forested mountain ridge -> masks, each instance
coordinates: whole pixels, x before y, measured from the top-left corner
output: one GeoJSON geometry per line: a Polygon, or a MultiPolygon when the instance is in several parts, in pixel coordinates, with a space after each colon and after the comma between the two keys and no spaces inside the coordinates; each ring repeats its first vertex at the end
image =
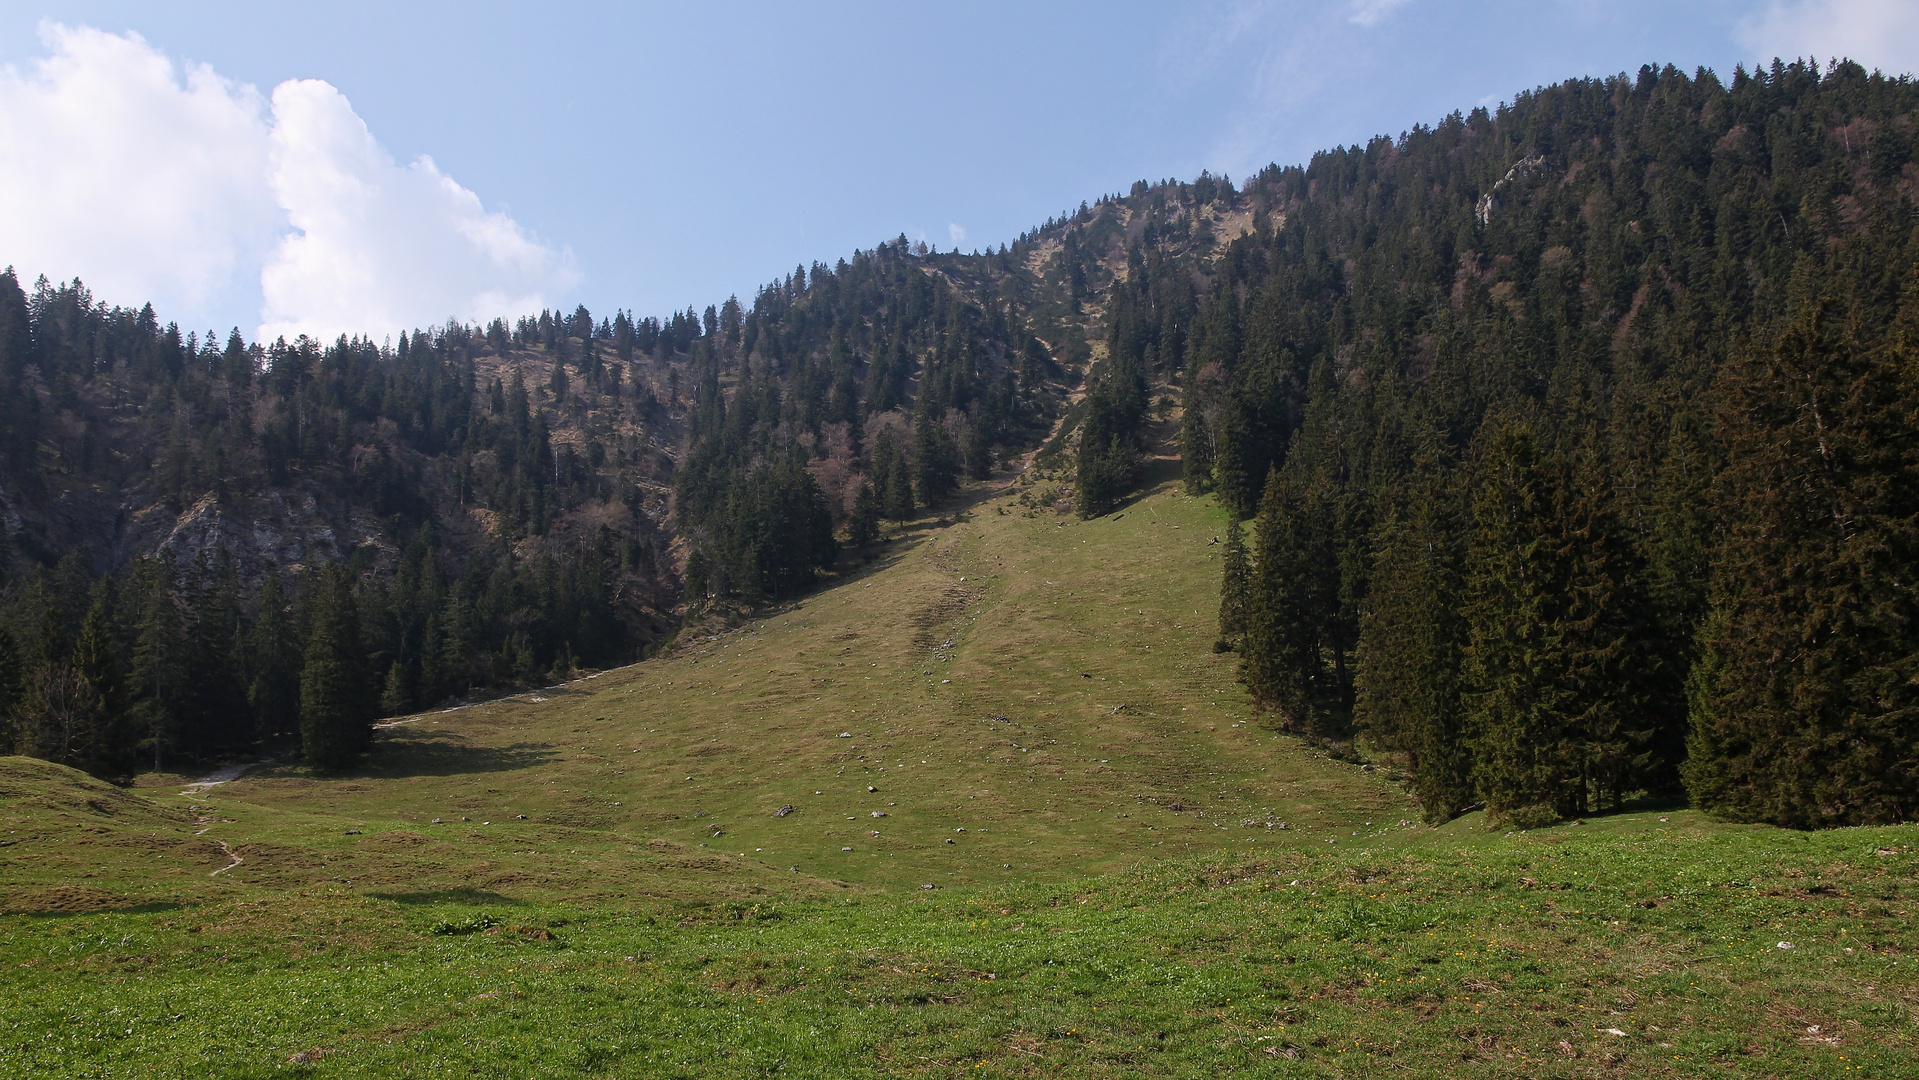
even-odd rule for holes
{"type": "MultiPolygon", "coordinates": [[[[6,637],[0,641],[0,687],[18,748],[113,775],[172,753],[211,758],[289,739],[309,713],[362,733],[343,740],[301,735],[343,760],[356,752],[372,715],[420,707],[478,686],[522,684],[551,672],[623,662],[662,642],[688,607],[784,600],[892,520],[908,519],[1044,436],[1104,343],[1101,315],[1130,213],[1104,202],[1049,223],[1011,248],[969,257],[894,240],[829,267],[800,268],[754,297],[657,319],[556,312],[480,327],[446,324],[381,344],[361,339],[259,343],[180,331],[153,312],[98,304],[82,284],[0,278],[0,401],[8,421],[0,500],[6,515],[6,637]],[[302,699],[324,670],[340,692],[302,699]]],[[[1230,188],[1203,181],[1162,187],[1161,226],[1184,217],[1181,248],[1212,250],[1203,221],[1229,209],[1230,188]]]]}
{"type": "MultiPolygon", "coordinates": [[[[43,716],[55,690],[145,731],[143,747],[226,753],[321,714],[360,730],[380,704],[349,694],[305,700],[305,687],[355,671],[399,710],[475,685],[638,655],[688,609],[787,600],[843,557],[1046,438],[1039,462],[1072,467],[1068,490],[1082,516],[1106,514],[1129,495],[1158,416],[1175,418],[1186,483],[1252,524],[1229,535],[1219,634],[1263,711],[1280,728],[1397,755],[1435,820],[1483,804],[1495,820],[1525,825],[1682,787],[1722,814],[1796,824],[1894,820],[1916,813],[1919,769],[1909,703],[1914,428],[1910,386],[1919,89],[1848,65],[1779,64],[1730,79],[1668,68],[1561,84],[1247,180],[1139,183],[984,254],[937,253],[899,239],[770,284],[752,299],[654,319],[559,316],[416,333],[397,346],[183,342],[151,314],[92,306],[77,284],[0,296],[0,368],[6,375],[9,524],[15,716],[43,716]],[[138,560],[242,503],[308,547],[265,544],[196,566],[138,560]],[[241,686],[261,727],[193,743],[212,705],[165,702],[167,664],[189,656],[237,674],[180,684],[241,686]],[[73,477],[94,477],[94,516],[115,539],[57,567],[73,477]],[[347,573],[259,574],[268,565],[343,564],[347,573]],[[108,636],[129,670],[95,670],[108,636]],[[256,580],[296,598],[241,596],[256,580]]],[[[50,748],[47,755],[113,771],[83,750],[50,748]]]]}
{"type": "Polygon", "coordinates": [[[1493,114],[1481,111],[1260,176],[1247,195],[1287,221],[1229,250],[1193,336],[1186,414],[1187,479],[1254,523],[1253,555],[1230,560],[1221,630],[1255,696],[1282,727],[1337,740],[1355,733],[1403,756],[1427,812],[1439,820],[1478,804],[1518,825],[1616,806],[1634,792],[1689,790],[1699,805],[1735,817],[1807,825],[1906,820],[1919,812],[1919,726],[1912,713],[1919,619],[1910,587],[1919,496],[1911,372],[1919,325],[1918,86],[1843,63],[1716,76],[1668,69],[1541,88],[1493,114]]]}

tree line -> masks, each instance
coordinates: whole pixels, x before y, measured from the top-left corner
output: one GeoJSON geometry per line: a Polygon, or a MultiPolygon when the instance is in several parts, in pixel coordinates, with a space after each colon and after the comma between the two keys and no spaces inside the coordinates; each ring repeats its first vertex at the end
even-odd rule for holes
{"type": "Polygon", "coordinates": [[[123,576],[94,575],[78,555],[24,575],[0,611],[0,747],[121,779],[139,768],[214,761],[292,749],[323,768],[348,766],[367,746],[375,717],[412,712],[486,687],[524,685],[619,661],[622,632],[608,580],[619,566],[612,546],[580,551],[574,559],[518,560],[506,546],[457,573],[429,529],[418,534],[389,576],[372,573],[370,552],[292,574],[268,573],[247,582],[224,549],[210,549],[183,565],[169,548],[137,560],[123,576]]]}

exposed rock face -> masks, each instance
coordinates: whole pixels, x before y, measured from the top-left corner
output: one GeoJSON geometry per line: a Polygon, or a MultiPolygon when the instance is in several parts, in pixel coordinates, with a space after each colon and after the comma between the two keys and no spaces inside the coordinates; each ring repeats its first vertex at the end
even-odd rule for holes
{"type": "Polygon", "coordinates": [[[391,543],[385,544],[378,523],[363,512],[326,515],[314,494],[272,490],[256,496],[223,500],[210,492],[176,515],[165,505],[153,504],[124,511],[111,558],[117,570],[138,556],[168,549],[182,566],[222,548],[233,557],[243,577],[252,577],[268,567],[288,571],[339,560],[365,543],[392,552],[391,543]]]}

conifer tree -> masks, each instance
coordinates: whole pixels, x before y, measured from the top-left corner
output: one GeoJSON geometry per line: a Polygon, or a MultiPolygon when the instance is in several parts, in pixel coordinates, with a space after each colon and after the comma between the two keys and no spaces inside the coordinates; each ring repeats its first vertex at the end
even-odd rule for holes
{"type": "Polygon", "coordinates": [[[83,767],[99,776],[122,778],[132,773],[135,747],[115,627],[116,589],[112,577],[102,577],[94,585],[92,601],[77,637],[74,652],[74,666],[99,702],[98,731],[91,741],[92,748],[83,767]]]}
{"type": "Polygon", "coordinates": [[[1713,596],[1690,686],[1691,730],[1685,780],[1699,806],[1729,818],[1799,827],[1892,823],[1919,815],[1919,613],[1910,580],[1919,555],[1919,433],[1911,388],[1919,350],[1919,272],[1909,277],[1890,339],[1880,343],[1861,336],[1862,319],[1835,320],[1814,296],[1816,268],[1807,259],[1795,274],[1795,312],[1768,344],[1750,350],[1719,378],[1719,425],[1727,456],[1715,497],[1722,530],[1713,552],[1713,596]]]}
{"type": "Polygon", "coordinates": [[[1223,557],[1221,598],[1218,618],[1219,636],[1217,651],[1227,651],[1238,647],[1246,632],[1251,595],[1251,569],[1244,539],[1244,531],[1238,519],[1229,517],[1223,557]]]}
{"type": "Polygon", "coordinates": [[[1198,394],[1197,377],[1189,374],[1180,429],[1180,449],[1183,485],[1188,494],[1199,495],[1211,490],[1214,485],[1214,472],[1216,460],[1212,427],[1208,424],[1198,394]]]}
{"type": "Polygon", "coordinates": [[[186,654],[177,590],[177,569],[171,550],[163,548],[158,555],[137,562],[133,571],[128,603],[134,608],[131,690],[134,696],[134,722],[144,736],[145,747],[158,771],[176,744],[178,733],[177,713],[182,695],[186,654]]]}
{"type": "Polygon", "coordinates": [[[1110,513],[1131,486],[1139,428],[1145,417],[1146,388],[1136,360],[1127,355],[1114,355],[1103,366],[1085,400],[1087,411],[1081,429],[1076,489],[1079,514],[1085,519],[1110,513]]]}
{"type": "Polygon", "coordinates": [[[862,482],[856,494],[854,506],[848,520],[848,542],[855,548],[864,548],[877,540],[883,511],[880,497],[871,480],[862,482]]]}
{"type": "Polygon", "coordinates": [[[1359,689],[1354,722],[1378,744],[1407,754],[1412,789],[1428,821],[1448,821],[1474,802],[1470,751],[1466,741],[1459,673],[1466,626],[1460,615],[1462,529],[1451,465],[1430,454],[1409,478],[1403,498],[1380,524],[1356,658],[1359,689]]]}
{"type": "Polygon", "coordinates": [[[475,682],[474,658],[480,650],[474,612],[464,584],[456,581],[449,591],[441,623],[443,635],[441,669],[443,676],[441,691],[444,696],[463,696],[475,682]]]}
{"type": "Polygon", "coordinates": [[[227,755],[250,751],[255,727],[246,692],[238,582],[230,559],[223,548],[215,559],[202,556],[192,576],[187,601],[187,628],[183,690],[178,711],[184,742],[198,755],[227,755]]]}
{"type": "Polygon", "coordinates": [[[300,720],[303,757],[320,768],[337,769],[352,764],[370,745],[374,703],[362,640],[361,624],[348,572],[337,565],[328,568],[315,594],[300,679],[300,720]]]}
{"type": "Polygon", "coordinates": [[[957,487],[959,472],[958,449],[933,402],[922,400],[915,409],[911,450],[914,496],[919,503],[929,507],[934,506],[951,496],[957,487]]]}
{"type": "Polygon", "coordinates": [[[1541,450],[1531,421],[1512,416],[1496,422],[1484,448],[1475,503],[1465,609],[1469,630],[1464,666],[1476,786],[1492,820],[1528,826],[1584,812],[1603,803],[1618,808],[1625,795],[1662,774],[1660,755],[1676,723],[1680,688],[1659,656],[1658,621],[1645,590],[1643,570],[1613,511],[1609,486],[1590,445],[1575,463],[1566,453],[1541,450]]]}
{"type": "Polygon", "coordinates": [[[915,507],[911,474],[906,460],[890,427],[883,427],[875,441],[874,455],[874,474],[884,517],[900,523],[913,518],[915,507]]]}
{"type": "Polygon", "coordinates": [[[255,743],[271,746],[294,736],[298,730],[301,661],[298,636],[290,618],[283,586],[277,574],[268,572],[262,581],[248,650],[251,669],[248,698],[254,718],[255,743]]]}
{"type": "Polygon", "coordinates": [[[15,754],[19,739],[19,717],[24,701],[24,674],[21,657],[11,632],[0,626],[0,751],[15,754]]]}
{"type": "Polygon", "coordinates": [[[1472,516],[1464,610],[1469,630],[1462,675],[1467,688],[1465,724],[1475,764],[1475,785],[1493,823],[1524,827],[1540,825],[1583,809],[1582,769],[1568,723],[1574,708],[1571,690],[1559,677],[1561,627],[1558,607],[1564,582],[1556,564],[1554,538],[1547,534],[1554,494],[1533,429],[1520,419],[1494,421],[1480,453],[1472,516]]]}
{"type": "Polygon", "coordinates": [[[1327,536],[1330,508],[1323,503],[1322,492],[1297,470],[1275,470],[1265,485],[1265,496],[1256,522],[1257,558],[1241,663],[1241,677],[1259,706],[1273,712],[1281,729],[1319,736],[1338,735],[1341,725],[1337,717],[1328,713],[1323,668],[1329,615],[1337,606],[1338,578],[1327,536]]]}

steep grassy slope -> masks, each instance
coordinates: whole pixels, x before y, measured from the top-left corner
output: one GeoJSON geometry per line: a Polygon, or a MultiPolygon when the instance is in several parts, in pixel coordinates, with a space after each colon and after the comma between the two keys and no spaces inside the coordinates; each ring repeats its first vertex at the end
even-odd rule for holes
{"type": "Polygon", "coordinates": [[[0,762],[9,832],[0,853],[5,911],[0,929],[0,1074],[35,1076],[207,1075],[844,1076],[1354,1076],[1467,1069],[1484,1076],[1896,1075],[1914,1053],[1919,990],[1910,965],[1918,827],[1797,834],[1717,825],[1687,811],[1632,813],[1523,835],[1487,833],[1476,814],[1430,831],[1385,779],[1257,728],[1213,638],[1218,510],[1163,486],[1115,515],[1082,524],[1051,513],[1042,477],[908,530],[868,567],[780,614],[688,637],[674,655],[519,698],[407,719],[387,729],[359,774],[323,777],[271,763],[212,789],[158,776],[126,794],[41,762],[0,762]]]}

